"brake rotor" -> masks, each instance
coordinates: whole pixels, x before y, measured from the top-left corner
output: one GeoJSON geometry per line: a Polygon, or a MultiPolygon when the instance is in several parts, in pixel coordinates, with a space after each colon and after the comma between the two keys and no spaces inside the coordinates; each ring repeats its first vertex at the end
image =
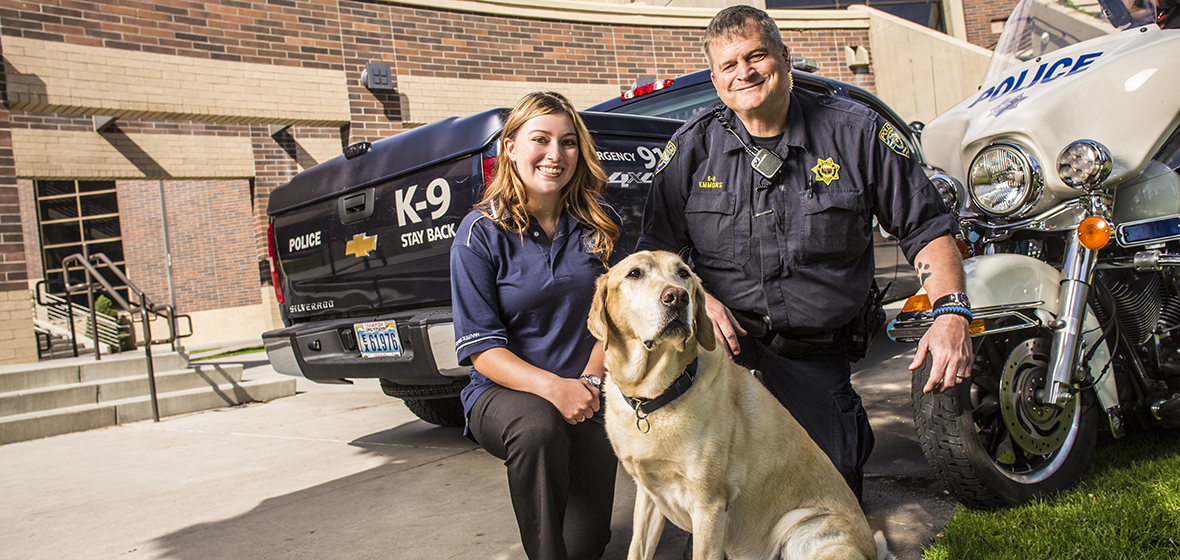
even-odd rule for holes
{"type": "Polygon", "coordinates": [[[1077,398],[1071,399],[1061,407],[1041,405],[1034,396],[1043,389],[1049,358],[1050,344],[1046,339],[1034,338],[1018,344],[1009,355],[1001,376],[999,398],[1002,416],[1014,443],[1030,454],[1046,455],[1059,449],[1069,434],[1077,409],[1077,398]]]}

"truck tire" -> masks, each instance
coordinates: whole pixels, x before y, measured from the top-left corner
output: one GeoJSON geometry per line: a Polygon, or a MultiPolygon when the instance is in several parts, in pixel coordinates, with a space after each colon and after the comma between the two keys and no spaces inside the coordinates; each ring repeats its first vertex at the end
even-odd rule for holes
{"type": "Polygon", "coordinates": [[[463,408],[459,397],[431,399],[403,399],[404,404],[420,419],[428,423],[444,427],[463,427],[465,423],[465,417],[463,408]]]}
{"type": "Polygon", "coordinates": [[[465,417],[461,402],[458,396],[463,388],[469,383],[470,378],[462,378],[445,385],[402,385],[386,379],[379,379],[384,393],[389,396],[402,399],[410,410],[423,421],[445,427],[461,427],[465,425],[465,417]]]}
{"type": "Polygon", "coordinates": [[[1092,390],[1081,391],[1061,412],[1035,405],[1029,395],[1044,382],[1049,344],[1046,338],[1017,333],[983,337],[976,349],[976,360],[969,383],[960,383],[953,390],[940,394],[926,394],[922,390],[929,377],[931,360],[912,374],[912,404],[919,443],[932,469],[959,501],[969,508],[985,510],[1018,505],[1071,487],[1077,483],[1092,458],[1097,440],[1098,412],[1092,390]]]}

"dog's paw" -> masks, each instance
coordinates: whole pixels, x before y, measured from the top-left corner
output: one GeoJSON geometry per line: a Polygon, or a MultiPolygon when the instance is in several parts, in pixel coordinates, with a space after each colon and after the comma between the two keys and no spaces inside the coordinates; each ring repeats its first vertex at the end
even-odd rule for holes
{"type": "Polygon", "coordinates": [[[878,555],[877,560],[895,560],[894,555],[889,551],[886,539],[882,531],[878,531],[873,534],[876,545],[878,555]]]}

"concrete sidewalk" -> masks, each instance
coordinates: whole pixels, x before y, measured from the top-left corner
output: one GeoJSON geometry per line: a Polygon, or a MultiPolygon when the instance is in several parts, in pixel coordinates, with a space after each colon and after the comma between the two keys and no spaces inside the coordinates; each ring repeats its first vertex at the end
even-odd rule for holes
{"type": "MultiPolygon", "coordinates": [[[[1,558],[28,559],[165,558],[203,560],[211,558],[277,558],[524,559],[509,499],[503,464],[462,437],[461,430],[435,427],[417,420],[399,400],[385,397],[374,379],[351,385],[318,385],[299,378],[297,396],[259,403],[0,446],[0,526],[1,558]]],[[[917,446],[909,413],[909,376],[905,369],[914,350],[880,339],[853,378],[871,415],[878,443],[868,466],[865,509],[874,528],[884,530],[897,557],[917,559],[954,510],[953,502],[933,480],[917,446]]],[[[630,538],[634,484],[620,469],[616,493],[613,539],[604,558],[624,559],[630,538]]],[[[687,534],[669,524],[656,557],[662,560],[680,560],[687,534]]],[[[276,375],[261,352],[218,360],[245,364],[250,376],[276,375]]]]}

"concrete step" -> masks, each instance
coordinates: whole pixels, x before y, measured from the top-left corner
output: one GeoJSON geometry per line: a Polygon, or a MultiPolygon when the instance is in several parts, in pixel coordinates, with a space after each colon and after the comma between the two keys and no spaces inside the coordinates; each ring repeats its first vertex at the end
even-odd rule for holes
{"type": "MultiPolygon", "coordinates": [[[[0,393],[0,417],[92,404],[150,395],[146,371],[130,376],[66,384],[27,390],[0,393]]],[[[242,364],[202,364],[189,369],[155,372],[157,394],[193,389],[215,387],[223,384],[240,382],[243,368],[242,364]]]]}
{"type": "MultiPolygon", "coordinates": [[[[146,375],[146,356],[141,352],[131,352],[103,356],[98,362],[91,356],[47,361],[35,363],[0,366],[0,393],[28,390],[67,384],[142,375],[146,375]]],[[[176,352],[153,352],[153,365],[156,372],[185,369],[189,362],[184,355],[176,352]]]]}
{"type": "MultiPolygon", "coordinates": [[[[20,414],[0,418],[0,444],[4,444],[148,419],[152,418],[152,409],[149,395],[67,407],[53,410],[20,414]]],[[[296,378],[223,383],[216,386],[162,393],[158,395],[161,417],[231,406],[248,402],[271,400],[295,394],[296,378]]]]}

